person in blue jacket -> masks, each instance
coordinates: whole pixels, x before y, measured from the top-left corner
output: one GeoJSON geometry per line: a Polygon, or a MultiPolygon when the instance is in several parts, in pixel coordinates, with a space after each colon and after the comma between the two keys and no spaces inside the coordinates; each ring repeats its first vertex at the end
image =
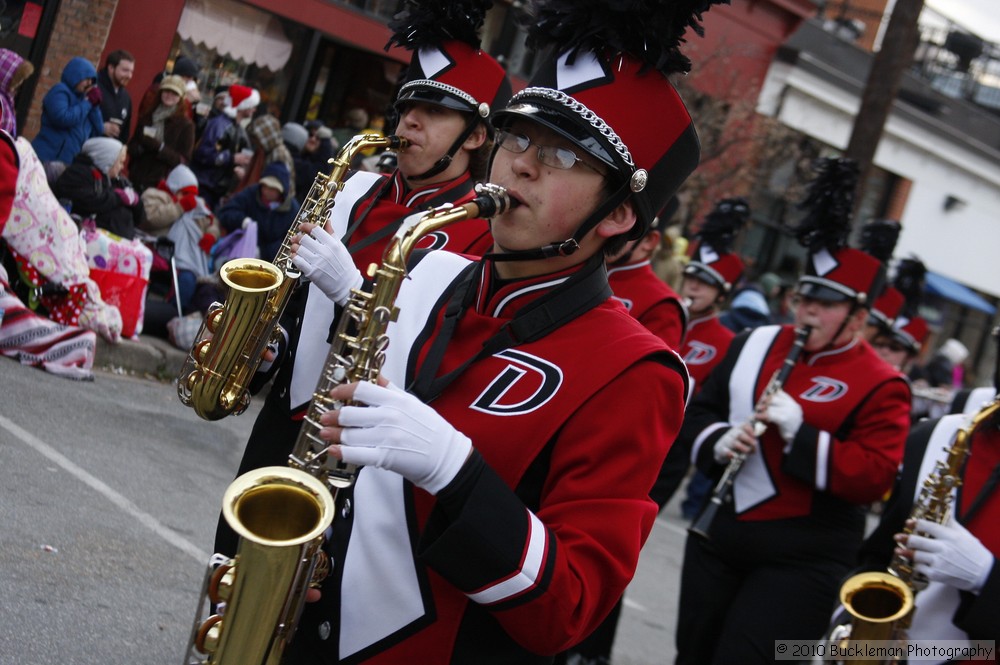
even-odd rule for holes
{"type": "Polygon", "coordinates": [[[258,244],[261,260],[273,261],[281,244],[294,220],[299,208],[299,203],[295,197],[287,197],[285,193],[289,191],[290,174],[286,165],[281,162],[272,162],[264,167],[259,181],[235,195],[215,212],[221,225],[228,233],[244,227],[245,219],[257,222],[258,244]]]}
{"type": "Polygon", "coordinates": [[[97,73],[93,64],[81,57],[73,57],[64,68],[60,82],[53,86],[44,97],[41,119],[41,129],[31,144],[42,163],[52,162],[71,163],[80,151],[84,142],[89,138],[103,135],[103,119],[100,106],[102,97],[100,89],[96,85],[97,73]]]}

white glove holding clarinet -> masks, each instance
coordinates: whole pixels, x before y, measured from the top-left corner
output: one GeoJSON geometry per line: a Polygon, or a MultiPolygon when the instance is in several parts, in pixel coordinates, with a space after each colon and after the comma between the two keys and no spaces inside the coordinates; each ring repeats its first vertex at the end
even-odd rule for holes
{"type": "Polygon", "coordinates": [[[730,427],[713,445],[713,457],[718,464],[726,465],[737,454],[750,454],[757,448],[757,439],[753,432],[752,426],[748,423],[730,427]]]}
{"type": "Polygon", "coordinates": [[[292,246],[292,263],[329,298],[340,306],[345,305],[350,297],[351,290],[360,288],[363,283],[363,278],[347,248],[340,239],[329,233],[321,227],[310,224],[303,224],[299,227],[302,232],[292,246]]]}
{"type": "Polygon", "coordinates": [[[350,464],[372,466],[396,472],[434,496],[454,479],[472,452],[471,440],[452,426],[433,409],[418,398],[382,380],[379,385],[366,382],[354,383],[336,387],[330,394],[333,399],[343,402],[355,401],[362,406],[347,406],[321,415],[320,422],[323,426],[319,433],[321,438],[332,443],[329,454],[350,464]]]}
{"type": "Polygon", "coordinates": [[[803,409],[785,390],[779,390],[771,396],[764,412],[764,420],[773,424],[777,427],[782,438],[788,443],[792,443],[803,422],[803,409]]]}

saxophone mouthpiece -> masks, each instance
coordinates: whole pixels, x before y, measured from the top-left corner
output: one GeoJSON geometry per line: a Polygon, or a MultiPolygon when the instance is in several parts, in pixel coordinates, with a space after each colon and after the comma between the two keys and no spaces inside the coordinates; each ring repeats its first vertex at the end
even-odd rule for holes
{"type": "Polygon", "coordinates": [[[478,195],[474,202],[478,205],[479,209],[478,216],[484,218],[490,218],[503,213],[519,205],[519,201],[510,197],[506,189],[502,186],[491,183],[479,183],[474,187],[478,195]]]}
{"type": "Polygon", "coordinates": [[[394,135],[387,136],[388,144],[387,149],[392,151],[403,150],[408,146],[408,142],[405,138],[394,135]]]}

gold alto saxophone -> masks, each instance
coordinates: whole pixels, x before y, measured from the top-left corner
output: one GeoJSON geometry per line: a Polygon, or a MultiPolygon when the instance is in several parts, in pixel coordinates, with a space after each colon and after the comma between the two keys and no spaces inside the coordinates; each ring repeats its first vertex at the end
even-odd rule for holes
{"type": "Polygon", "coordinates": [[[467,204],[439,206],[400,228],[387,247],[381,265],[371,264],[367,275],[374,281],[371,291],[353,290],[341,318],[320,378],[286,467],[265,467],[239,476],[225,491],[222,515],[241,538],[233,560],[215,554],[207,572],[184,665],[277,665],[295,632],[309,586],[318,586],[330,567],[321,547],[326,529],[332,524],[337,493],[353,484],[358,468],[338,461],[327,454],[328,443],[319,437],[321,414],[344,406],[328,396],[335,386],[356,381],[376,382],[388,347],[387,327],[398,316],[395,301],[407,271],[407,261],[418,242],[428,234],[450,224],[475,217],[491,217],[509,208],[511,203],[505,189],[491,184],[476,185],[478,196],[467,204]],[[218,607],[217,613],[203,620],[202,609],[208,599],[218,607]]]}
{"type": "Polygon", "coordinates": [[[318,173],[272,263],[256,259],[233,259],[220,268],[220,279],[229,288],[225,303],[212,303],[178,376],[178,394],[182,403],[193,408],[199,416],[207,420],[216,420],[245,411],[250,401],[248,386],[262,359],[262,355],[268,344],[277,342],[279,334],[278,321],[301,275],[292,263],[291,245],[302,222],[324,226],[335,203],[335,197],[341,191],[352,160],[360,151],[375,147],[401,149],[406,147],[407,141],[399,137],[364,134],[355,137],[342,148],[332,162],[330,174],[318,173]]]}
{"type": "MultiPolygon", "coordinates": [[[[840,600],[850,618],[850,623],[835,626],[830,632],[829,641],[841,643],[880,640],[895,641],[904,646],[913,615],[915,594],[927,586],[928,580],[913,570],[913,563],[909,558],[894,554],[886,572],[863,572],[850,577],[840,588],[840,600]]],[[[908,520],[923,519],[941,524],[945,523],[950,515],[954,491],[962,483],[961,472],[970,450],[968,439],[977,427],[1000,408],[1000,400],[994,400],[973,416],[965,427],[958,430],[944,459],[937,462],[934,469],[924,481],[908,520]]],[[[844,660],[840,663],[868,663],[873,661],[844,660]]],[[[914,530],[906,525],[903,532],[910,536],[914,530]]],[[[896,659],[878,662],[896,663],[896,659]]]]}

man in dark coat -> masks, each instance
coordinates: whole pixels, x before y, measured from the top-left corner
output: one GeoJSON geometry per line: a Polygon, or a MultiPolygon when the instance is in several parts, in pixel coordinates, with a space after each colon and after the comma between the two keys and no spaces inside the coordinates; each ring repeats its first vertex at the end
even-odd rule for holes
{"type": "Polygon", "coordinates": [[[132,78],[135,64],[134,56],[127,51],[118,49],[108,55],[105,66],[97,75],[97,85],[102,93],[101,108],[104,124],[104,135],[112,138],[116,138],[124,144],[128,143],[132,118],[132,101],[126,87],[132,78]]]}

